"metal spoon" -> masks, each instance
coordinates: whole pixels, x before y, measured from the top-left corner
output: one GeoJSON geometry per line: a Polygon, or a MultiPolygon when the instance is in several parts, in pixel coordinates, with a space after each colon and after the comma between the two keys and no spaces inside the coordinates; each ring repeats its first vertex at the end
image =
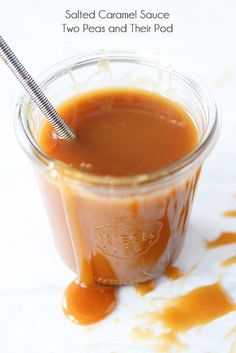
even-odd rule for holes
{"type": "Polygon", "coordinates": [[[0,56],[23,86],[29,94],[35,103],[43,113],[55,130],[58,136],[64,139],[69,140],[75,138],[75,135],[65,122],[64,122],[55,109],[44,94],[36,83],[9,47],[0,35],[0,56]]]}

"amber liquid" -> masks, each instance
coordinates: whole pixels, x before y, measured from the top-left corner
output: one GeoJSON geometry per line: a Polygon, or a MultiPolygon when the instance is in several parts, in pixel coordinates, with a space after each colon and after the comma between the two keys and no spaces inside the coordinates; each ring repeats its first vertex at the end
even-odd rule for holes
{"type": "Polygon", "coordinates": [[[150,292],[154,290],[156,286],[156,281],[154,280],[150,280],[152,281],[147,281],[143,283],[137,284],[135,287],[135,288],[137,292],[140,296],[143,296],[150,292]]]}
{"type": "Polygon", "coordinates": [[[41,132],[39,143],[49,155],[83,171],[101,175],[126,176],[152,172],[169,164],[179,159],[191,151],[196,145],[198,140],[197,131],[192,120],[182,107],[166,98],[150,92],[133,89],[110,89],[85,94],[72,99],[57,108],[62,117],[76,133],[77,138],[69,143],[56,137],[49,123],[45,123],[41,132]]]}
{"type": "Polygon", "coordinates": [[[180,268],[179,268],[175,266],[168,266],[166,269],[165,273],[164,273],[167,278],[169,278],[169,279],[174,281],[183,277],[184,274],[183,273],[180,268]]]}
{"type": "Polygon", "coordinates": [[[221,264],[222,267],[226,267],[228,266],[235,265],[236,263],[236,256],[233,256],[223,261],[221,264]]]}
{"type": "Polygon", "coordinates": [[[206,324],[235,310],[235,305],[219,283],[216,283],[211,285],[199,287],[182,296],[169,300],[161,312],[153,312],[145,314],[150,322],[155,322],[160,320],[164,326],[174,332],[183,332],[191,329],[191,328],[206,324]]]}
{"type": "MultiPolygon", "coordinates": [[[[178,181],[167,188],[145,190],[140,193],[134,192],[131,186],[123,196],[116,193],[112,187],[107,194],[86,191],[79,183],[71,184],[62,179],[54,180],[44,173],[39,178],[44,194],[58,249],[65,261],[78,275],[79,282],[86,286],[93,286],[97,283],[108,285],[136,284],[155,278],[163,273],[170,261],[174,260],[181,248],[188,219],[190,208],[200,170],[190,171],[184,180],[178,181]]],[[[87,93],[74,98],[57,107],[61,116],[76,133],[77,138],[69,142],[58,138],[47,121],[42,126],[39,138],[39,144],[48,155],[84,172],[105,176],[129,176],[153,172],[176,161],[191,151],[198,142],[197,130],[191,118],[180,105],[155,93],[131,88],[114,88],[87,93]]],[[[73,293],[81,290],[72,285],[70,289],[73,293]]],[[[60,167],[56,170],[61,173],[60,167]]]]}
{"type": "Polygon", "coordinates": [[[234,232],[222,232],[219,237],[216,239],[212,241],[207,241],[206,244],[208,249],[210,249],[221,246],[232,244],[236,242],[236,233],[234,232]]]}
{"type": "Polygon", "coordinates": [[[227,211],[223,213],[223,216],[228,217],[236,217],[236,210],[229,210],[231,211],[227,211]]]}

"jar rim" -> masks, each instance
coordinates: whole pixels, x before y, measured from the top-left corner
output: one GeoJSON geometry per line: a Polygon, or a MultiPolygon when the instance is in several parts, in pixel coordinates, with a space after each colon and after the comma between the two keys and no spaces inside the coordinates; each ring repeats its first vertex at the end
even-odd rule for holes
{"type": "Polygon", "coordinates": [[[19,141],[21,145],[29,157],[50,170],[59,171],[61,175],[72,182],[83,182],[81,183],[97,186],[121,186],[144,185],[169,179],[176,175],[180,174],[194,165],[199,165],[204,158],[209,154],[217,139],[220,126],[220,115],[217,101],[214,93],[211,88],[198,76],[190,71],[182,68],[176,65],[172,66],[169,59],[161,57],[159,54],[151,53],[121,50],[103,51],[90,52],[71,57],[60,62],[52,66],[41,74],[39,78],[39,85],[41,88],[65,74],[69,70],[106,60],[110,62],[120,62],[139,63],[153,67],[158,67],[162,70],[176,76],[189,84],[196,90],[203,94],[206,100],[208,109],[208,123],[201,139],[195,148],[181,158],[163,167],[148,173],[126,176],[120,176],[98,175],[81,171],[61,161],[53,159],[43,151],[32,134],[29,126],[24,107],[31,105],[31,99],[28,94],[24,94],[18,101],[16,108],[16,130],[19,141]]]}

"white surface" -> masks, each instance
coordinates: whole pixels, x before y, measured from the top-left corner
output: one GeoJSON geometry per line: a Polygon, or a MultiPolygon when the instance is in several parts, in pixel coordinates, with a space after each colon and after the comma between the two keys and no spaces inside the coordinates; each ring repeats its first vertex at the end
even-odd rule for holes
{"type": "MultiPolygon", "coordinates": [[[[199,73],[215,87],[222,106],[223,125],[220,140],[205,165],[198,190],[188,232],[185,248],[178,262],[184,269],[189,269],[203,252],[203,238],[214,239],[223,230],[236,231],[236,219],[226,219],[221,216],[222,212],[229,209],[236,209],[236,167],[235,163],[236,145],[236,120],[235,116],[236,86],[236,24],[235,20],[236,6],[235,0],[163,1],[119,1],[119,6],[114,2],[102,0],[98,2],[90,1],[79,2],[74,0],[48,2],[24,0],[20,1],[3,1],[0,6],[0,19],[1,33],[25,64],[32,74],[37,75],[47,67],[62,59],[88,50],[117,48],[144,49],[155,51],[178,58],[181,62],[199,73]],[[171,13],[175,28],[174,34],[95,34],[83,35],[62,33],[61,28],[65,9],[79,9],[84,10],[98,8],[125,11],[142,8],[154,11],[166,9],[171,13]]],[[[87,347],[86,351],[91,351],[91,344],[103,343],[109,338],[112,347],[97,349],[97,353],[130,352],[130,348],[117,348],[115,342],[132,346],[134,342],[130,338],[130,327],[145,324],[137,321],[135,315],[150,306],[149,299],[154,296],[161,295],[168,296],[170,289],[174,295],[184,293],[199,284],[213,283],[218,278],[220,261],[236,253],[236,247],[232,245],[209,252],[193,273],[186,278],[183,285],[180,280],[171,284],[166,278],[162,278],[156,291],[140,300],[132,288],[124,288],[120,291],[118,309],[106,320],[94,327],[85,329],[71,323],[63,315],[61,309],[61,299],[64,288],[75,277],[60,260],[53,245],[49,227],[40,195],[29,162],[19,147],[15,137],[13,120],[15,105],[21,89],[6,67],[0,62],[0,115],[1,123],[0,156],[1,160],[0,191],[1,198],[0,209],[1,220],[0,243],[0,352],[9,353],[47,353],[82,352],[81,347],[87,347]],[[113,318],[120,318],[121,322],[115,322],[113,318]]],[[[185,335],[181,336],[181,340],[190,344],[189,352],[214,353],[224,353],[229,352],[234,336],[225,341],[224,336],[232,328],[236,318],[236,313],[232,313],[208,325],[199,332],[192,330],[185,335]]],[[[223,281],[224,286],[236,303],[235,274],[235,267],[231,267],[226,270],[223,281]]],[[[151,342],[142,342],[138,344],[142,352],[153,352],[151,342]]]]}

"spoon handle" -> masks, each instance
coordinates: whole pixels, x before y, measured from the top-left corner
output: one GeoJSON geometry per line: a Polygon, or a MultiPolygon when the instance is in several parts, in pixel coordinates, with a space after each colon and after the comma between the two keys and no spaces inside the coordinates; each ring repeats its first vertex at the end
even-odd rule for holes
{"type": "Polygon", "coordinates": [[[4,40],[0,35],[0,56],[3,60],[8,66],[16,77],[20,82],[25,89],[45,116],[49,121],[55,130],[58,136],[64,139],[69,140],[75,138],[75,135],[68,126],[62,119],[47,98],[33,79],[4,40]]]}

